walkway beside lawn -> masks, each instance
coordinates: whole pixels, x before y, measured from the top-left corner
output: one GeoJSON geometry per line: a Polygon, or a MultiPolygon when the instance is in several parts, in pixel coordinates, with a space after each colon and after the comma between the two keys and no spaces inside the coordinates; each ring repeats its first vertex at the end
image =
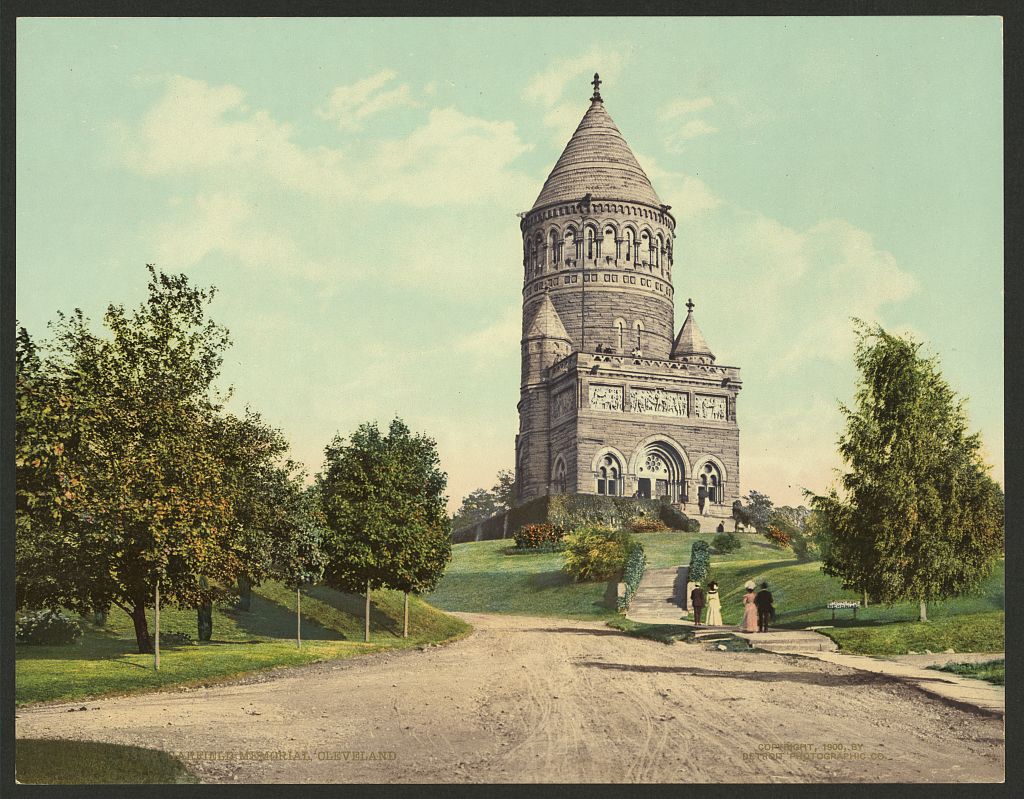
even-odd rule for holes
{"type": "MultiPolygon", "coordinates": [[[[951,673],[925,668],[909,663],[838,652],[803,652],[801,656],[811,658],[846,667],[896,678],[921,690],[949,701],[999,716],[1005,716],[1005,688],[972,678],[962,677],[951,673]]],[[[948,655],[949,661],[963,661],[967,656],[948,655]]],[[[998,653],[985,656],[989,659],[1001,657],[998,653]]]]}

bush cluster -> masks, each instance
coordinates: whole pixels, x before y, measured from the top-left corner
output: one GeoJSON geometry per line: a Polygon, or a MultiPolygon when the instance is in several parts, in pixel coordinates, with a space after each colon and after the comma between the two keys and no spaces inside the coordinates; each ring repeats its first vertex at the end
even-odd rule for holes
{"type": "Polygon", "coordinates": [[[706,541],[698,540],[693,542],[691,549],[691,556],[688,571],[688,580],[692,582],[706,582],[710,571],[710,546],[706,541]]]}
{"type": "Polygon", "coordinates": [[[645,517],[638,517],[630,523],[629,528],[632,533],[638,533],[661,532],[668,530],[668,526],[660,519],[645,517]]]}
{"type": "Polygon", "coordinates": [[[26,613],[16,621],[15,638],[20,643],[35,645],[62,645],[71,644],[82,635],[82,629],[77,621],[55,609],[43,609],[26,613]]]}
{"type": "Polygon", "coordinates": [[[516,531],[514,538],[517,547],[521,549],[532,549],[544,547],[550,549],[562,542],[565,532],[562,527],[549,524],[529,524],[521,527],[516,531]]]}
{"type": "Polygon", "coordinates": [[[621,612],[627,610],[644,574],[646,563],[646,557],[643,545],[639,542],[635,542],[629,547],[623,572],[623,581],[625,585],[624,596],[618,599],[618,610],[621,612]]]}
{"type": "Polygon", "coordinates": [[[625,566],[629,548],[635,541],[626,531],[616,530],[600,525],[592,525],[579,529],[564,538],[565,545],[563,570],[577,582],[605,580],[616,578],[621,575],[625,566]]]}
{"type": "Polygon", "coordinates": [[[160,636],[160,641],[161,645],[169,645],[190,644],[194,643],[193,639],[188,633],[171,631],[165,632],[161,631],[160,636]]]}
{"type": "Polygon", "coordinates": [[[691,524],[696,524],[699,531],[699,522],[688,517],[682,512],[667,502],[662,502],[659,508],[659,517],[671,530],[686,531],[690,531],[691,524]]]}
{"type": "Polygon", "coordinates": [[[768,526],[764,532],[764,536],[772,543],[780,547],[785,548],[789,546],[792,539],[792,535],[780,526],[773,523],[768,526]]]}
{"type": "Polygon", "coordinates": [[[712,546],[721,553],[730,553],[738,550],[742,547],[742,543],[736,534],[730,532],[726,533],[720,533],[715,536],[712,541],[712,546]]]}

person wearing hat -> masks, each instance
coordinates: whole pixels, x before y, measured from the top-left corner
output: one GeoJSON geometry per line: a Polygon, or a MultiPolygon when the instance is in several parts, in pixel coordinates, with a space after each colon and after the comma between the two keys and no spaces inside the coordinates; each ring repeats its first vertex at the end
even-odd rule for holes
{"type": "Polygon", "coordinates": [[[707,596],[707,611],[706,624],[709,626],[723,626],[721,613],[721,609],[718,586],[714,580],[708,583],[707,596]]]}
{"type": "Polygon", "coordinates": [[[755,585],[753,581],[748,581],[745,585],[745,593],[743,597],[744,612],[743,619],[739,628],[739,631],[751,633],[758,631],[758,614],[755,602],[755,585]]]}
{"type": "Polygon", "coordinates": [[[762,582],[760,591],[756,594],[755,603],[757,610],[758,626],[759,632],[767,632],[770,620],[774,618],[773,596],[769,590],[767,582],[762,582]]]}
{"type": "Polygon", "coordinates": [[[696,626],[701,626],[701,617],[705,601],[705,596],[700,584],[700,582],[694,582],[694,587],[691,592],[690,597],[694,612],[694,617],[696,626]]]}

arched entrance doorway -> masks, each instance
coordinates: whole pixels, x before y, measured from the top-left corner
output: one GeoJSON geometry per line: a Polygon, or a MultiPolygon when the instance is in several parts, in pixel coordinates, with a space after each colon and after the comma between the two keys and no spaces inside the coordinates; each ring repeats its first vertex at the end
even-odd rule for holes
{"type": "Polygon", "coordinates": [[[665,498],[672,503],[685,502],[686,472],[685,461],[673,444],[663,440],[652,440],[641,445],[633,459],[633,471],[636,481],[636,496],[648,499],[656,499],[665,498]]]}

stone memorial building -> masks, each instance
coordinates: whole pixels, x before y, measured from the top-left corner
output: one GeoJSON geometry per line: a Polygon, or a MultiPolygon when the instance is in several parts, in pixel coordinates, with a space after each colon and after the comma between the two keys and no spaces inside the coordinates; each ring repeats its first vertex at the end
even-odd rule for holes
{"type": "Polygon", "coordinates": [[[674,322],[674,220],[603,105],[597,74],[590,105],[546,181],[532,209],[520,215],[524,249],[523,323],[519,434],[516,438],[516,486],[520,502],[545,494],[569,492],[668,499],[690,515],[717,518],[730,516],[732,502],[739,497],[739,433],[736,401],[741,385],[739,368],[720,365],[698,327],[692,301],[686,302],[688,313],[677,333],[674,322]]]}

